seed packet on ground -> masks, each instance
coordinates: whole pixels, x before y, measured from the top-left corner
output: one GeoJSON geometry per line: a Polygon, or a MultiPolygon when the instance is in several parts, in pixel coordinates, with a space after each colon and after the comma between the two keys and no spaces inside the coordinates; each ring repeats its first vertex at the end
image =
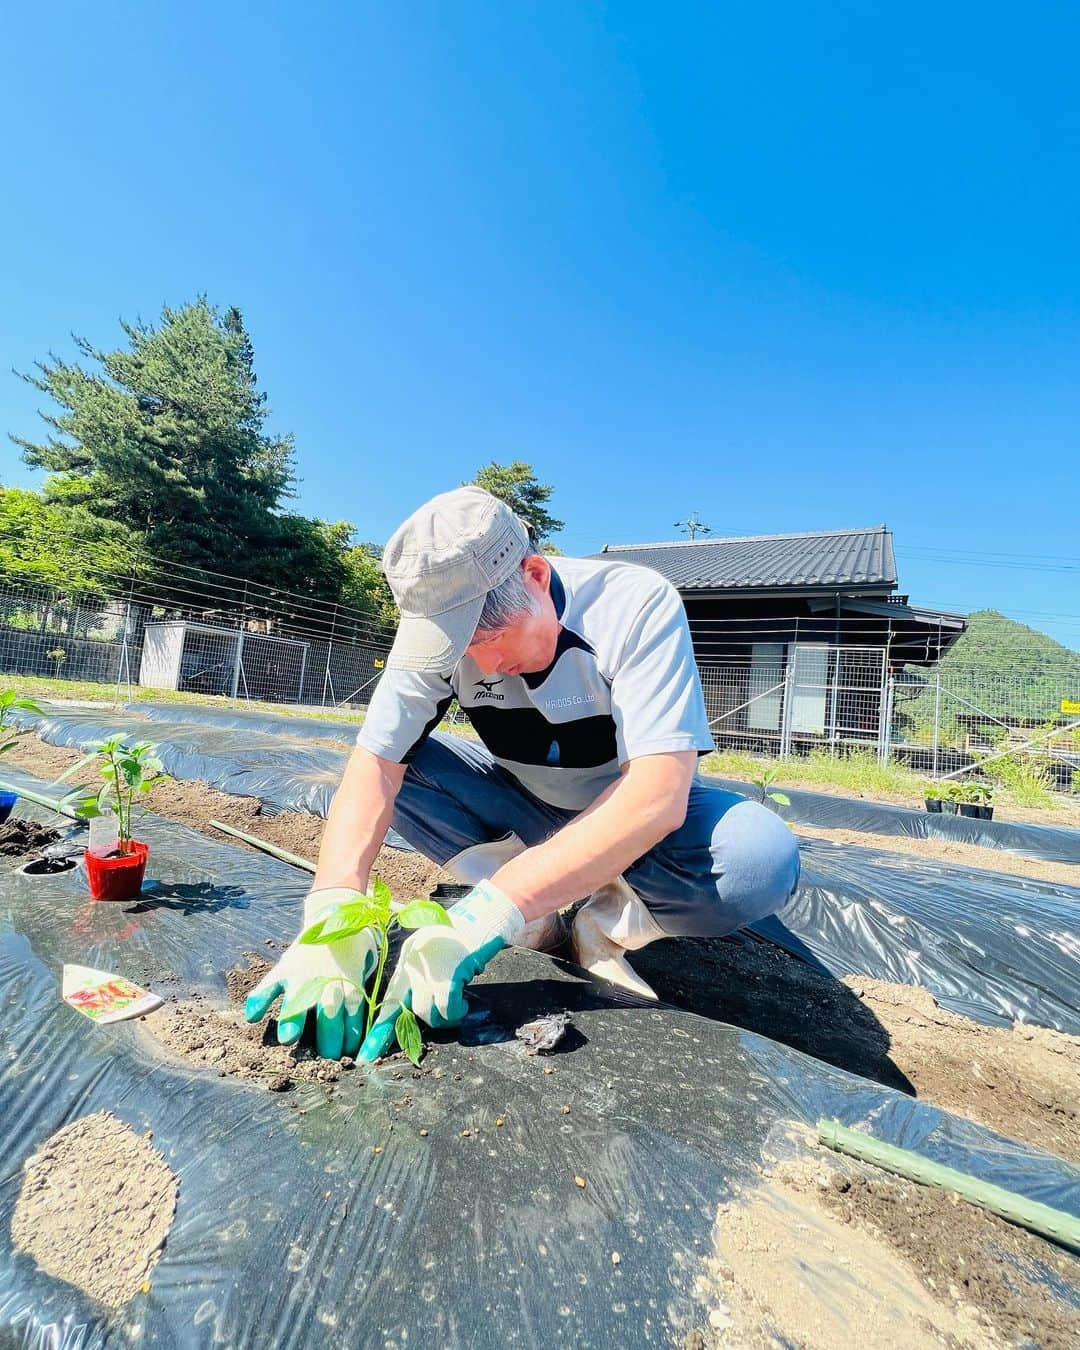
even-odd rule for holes
{"type": "Polygon", "coordinates": [[[162,999],[122,976],[78,965],[65,964],[63,970],[62,995],[65,1002],[95,1022],[105,1024],[140,1016],[155,1010],[162,1005],[162,999]]]}

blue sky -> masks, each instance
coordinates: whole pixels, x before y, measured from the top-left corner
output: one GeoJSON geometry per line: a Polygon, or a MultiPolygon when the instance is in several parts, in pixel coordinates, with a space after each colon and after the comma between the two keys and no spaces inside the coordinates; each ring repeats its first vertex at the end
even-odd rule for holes
{"type": "MultiPolygon", "coordinates": [[[[295,433],[306,513],[356,521],[361,537],[382,538],[417,503],[495,459],[527,458],[554,484],[566,552],[678,536],[672,525],[694,509],[719,533],[759,533],[886,523],[895,531],[903,588],[926,605],[1002,608],[1080,648],[1077,427],[1080,422],[1080,103],[1075,96],[1080,14],[1074,4],[997,5],[528,3],[78,4],[9,7],[4,19],[0,336],[0,429],[34,435],[39,396],[11,375],[51,349],[69,355],[71,330],[110,346],[119,318],[149,317],[200,292],[245,312],[276,429],[295,433]]],[[[0,451],[2,481],[36,482],[8,443],[0,451]]]]}

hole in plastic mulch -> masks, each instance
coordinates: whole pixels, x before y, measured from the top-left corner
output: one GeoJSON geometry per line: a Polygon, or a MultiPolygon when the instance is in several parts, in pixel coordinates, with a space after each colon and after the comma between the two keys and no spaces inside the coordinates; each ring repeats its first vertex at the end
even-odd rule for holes
{"type": "Polygon", "coordinates": [[[55,875],[73,870],[77,865],[77,860],[71,857],[57,858],[44,857],[30,861],[18,869],[20,874],[30,877],[42,877],[55,875]]]}

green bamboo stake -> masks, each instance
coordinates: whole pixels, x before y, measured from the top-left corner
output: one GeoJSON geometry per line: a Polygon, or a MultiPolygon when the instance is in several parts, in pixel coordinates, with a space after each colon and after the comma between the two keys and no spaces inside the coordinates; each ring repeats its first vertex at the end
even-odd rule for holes
{"type": "Polygon", "coordinates": [[[1080,1219],[982,1180],[972,1175],[932,1161],[914,1152],[879,1140],[864,1132],[842,1126],[838,1121],[821,1119],[818,1123],[818,1141],[833,1150],[859,1159],[916,1182],[956,1193],[964,1199],[1037,1234],[1080,1251],[1080,1219]]]}
{"type": "Polygon", "coordinates": [[[73,820],[79,819],[76,813],[65,805],[61,801],[48,798],[30,789],[5,782],[0,782],[0,791],[6,791],[14,793],[19,797],[40,805],[60,815],[73,820]]]}
{"type": "Polygon", "coordinates": [[[265,840],[245,833],[221,821],[210,819],[209,824],[226,834],[235,838],[286,863],[312,874],[316,871],[315,865],[308,860],[272,844],[265,840]]]}

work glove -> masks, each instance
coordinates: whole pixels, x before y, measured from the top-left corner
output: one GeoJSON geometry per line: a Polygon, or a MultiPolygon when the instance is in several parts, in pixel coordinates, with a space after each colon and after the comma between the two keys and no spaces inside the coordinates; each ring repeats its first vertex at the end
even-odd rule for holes
{"type": "Polygon", "coordinates": [[[387,1053],[395,1040],[394,1023],[402,1007],[409,1008],[417,1018],[435,1028],[461,1023],[466,1013],[465,986],[481,971],[501,948],[519,941],[526,924],[516,905],[490,881],[482,881],[463,899],[448,910],[450,925],[426,925],[415,930],[404,942],[376,1021],[361,1045],[358,1058],[370,1063],[387,1053]]]}
{"type": "MultiPolygon", "coordinates": [[[[328,943],[313,945],[295,940],[274,966],[246,997],[244,1013],[247,1022],[261,1021],[278,995],[285,995],[276,1025],[279,1044],[290,1045],[299,1039],[310,1009],[315,1008],[317,1052],[322,1058],[339,1059],[343,1055],[355,1056],[362,1040],[365,1020],[364,984],[377,965],[378,945],[370,929],[328,943]]],[[[332,888],[310,892],[304,907],[304,929],[335,910],[340,904],[361,898],[358,892],[345,888],[332,888]]]]}

